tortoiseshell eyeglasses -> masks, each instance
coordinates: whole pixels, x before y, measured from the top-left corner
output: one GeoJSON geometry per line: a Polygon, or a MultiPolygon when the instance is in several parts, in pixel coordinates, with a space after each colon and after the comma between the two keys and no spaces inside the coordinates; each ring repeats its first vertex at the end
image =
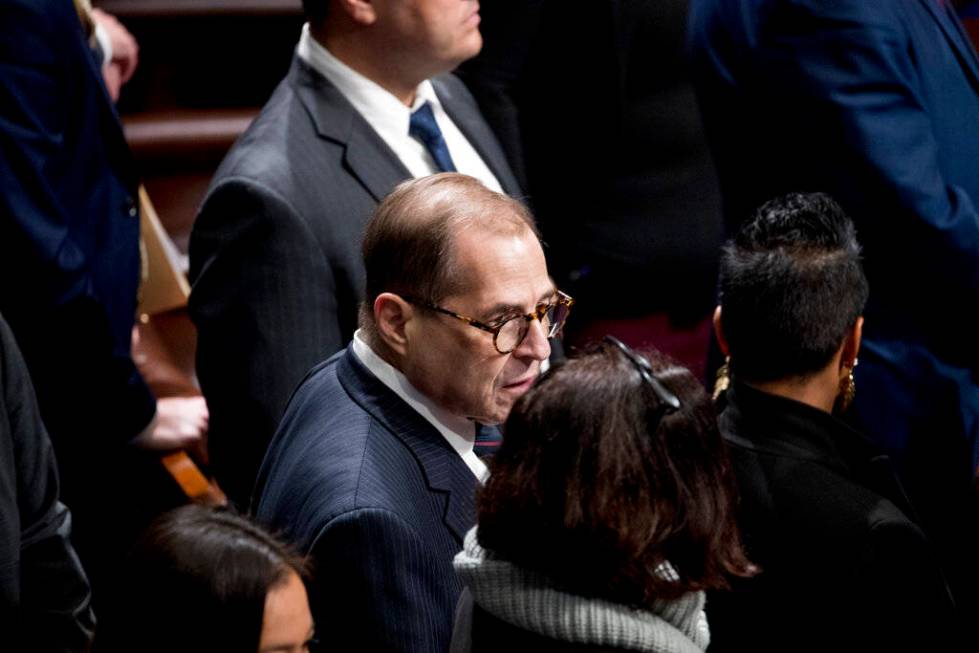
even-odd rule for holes
{"type": "Polygon", "coordinates": [[[574,301],[571,297],[561,291],[557,291],[557,297],[555,301],[538,304],[533,312],[526,314],[516,314],[507,316],[492,324],[488,324],[450,310],[429,302],[410,297],[403,298],[410,303],[455,318],[474,327],[493,334],[494,346],[500,354],[509,354],[521,344],[529,331],[531,321],[538,320],[545,332],[547,338],[552,338],[560,334],[574,301]]]}

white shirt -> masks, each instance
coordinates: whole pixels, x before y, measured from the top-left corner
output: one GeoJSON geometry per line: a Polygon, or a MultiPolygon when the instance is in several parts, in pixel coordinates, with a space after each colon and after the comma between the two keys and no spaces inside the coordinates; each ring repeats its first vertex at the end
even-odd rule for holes
{"type": "Polygon", "coordinates": [[[403,374],[375,353],[366,342],[358,328],[354,335],[352,343],[354,353],[367,368],[384,384],[437,429],[453,449],[457,452],[479,481],[483,484],[488,477],[487,465],[474,453],[473,447],[475,440],[475,425],[472,420],[449,413],[438,406],[414,387],[403,374]]]}
{"type": "Polygon", "coordinates": [[[433,159],[423,144],[409,135],[410,115],[415,110],[429,102],[450,154],[458,172],[477,178],[487,187],[498,192],[503,192],[499,181],[466,138],[445,112],[430,81],[424,81],[417,87],[413,104],[410,108],[389,92],[373,81],[355,71],[334,56],[311,36],[308,23],[303,27],[296,54],[306,63],[329,80],[355,108],[399,158],[413,177],[421,177],[440,172],[433,159]]]}

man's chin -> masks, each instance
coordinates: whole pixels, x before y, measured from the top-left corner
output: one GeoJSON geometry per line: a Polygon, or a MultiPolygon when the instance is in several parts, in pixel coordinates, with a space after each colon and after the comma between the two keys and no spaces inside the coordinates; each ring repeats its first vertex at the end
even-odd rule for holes
{"type": "Polygon", "coordinates": [[[462,63],[477,56],[481,51],[483,44],[483,39],[477,28],[474,28],[473,33],[466,35],[462,43],[459,44],[455,65],[451,68],[453,69],[462,63]]]}

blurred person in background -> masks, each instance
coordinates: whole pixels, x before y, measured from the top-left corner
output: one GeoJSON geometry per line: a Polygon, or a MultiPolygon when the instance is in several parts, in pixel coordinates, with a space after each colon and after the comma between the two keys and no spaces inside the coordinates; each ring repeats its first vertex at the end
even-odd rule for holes
{"type": "Polygon", "coordinates": [[[699,377],[705,374],[719,247],[723,239],[720,190],[701,121],[687,56],[685,37],[689,0],[519,0],[484,2],[481,27],[485,44],[480,54],[460,67],[460,73],[496,133],[526,192],[546,245],[548,263],[557,284],[579,300],[575,321],[566,334],[566,344],[581,345],[611,333],[634,347],[653,346],[679,360],[699,377]]]}
{"type": "Polygon", "coordinates": [[[91,580],[97,603],[100,581],[109,574],[134,537],[160,510],[176,506],[184,499],[160,465],[158,452],[187,447],[203,457],[208,412],[202,398],[155,398],[131,360],[131,346],[140,272],[137,176],[115,109],[103,80],[103,68],[92,49],[92,19],[83,25],[78,8],[68,0],[0,0],[0,308],[18,341],[35,386],[41,414],[59,458],[62,498],[74,513],[73,541],[91,580]]]}

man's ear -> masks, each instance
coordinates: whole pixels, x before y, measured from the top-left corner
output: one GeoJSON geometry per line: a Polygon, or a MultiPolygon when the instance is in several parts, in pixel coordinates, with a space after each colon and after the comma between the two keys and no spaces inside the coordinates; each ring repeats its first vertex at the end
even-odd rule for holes
{"type": "Polygon", "coordinates": [[[353,21],[361,25],[370,25],[374,23],[377,17],[376,10],[372,0],[334,0],[331,5],[330,11],[342,11],[353,21]]]}
{"type": "Polygon", "coordinates": [[[722,312],[721,306],[719,304],[715,309],[713,316],[713,326],[715,335],[721,351],[725,357],[730,356],[728,344],[723,331],[721,318],[722,312]]]}
{"type": "Polygon", "coordinates": [[[855,365],[861,342],[864,319],[861,315],[856,321],[844,340],[840,362],[841,368],[852,369],[855,365]]]}
{"type": "Polygon", "coordinates": [[[413,318],[413,307],[399,296],[393,293],[380,293],[373,303],[373,312],[377,334],[386,346],[399,356],[404,356],[407,349],[407,323],[413,318]]]}

